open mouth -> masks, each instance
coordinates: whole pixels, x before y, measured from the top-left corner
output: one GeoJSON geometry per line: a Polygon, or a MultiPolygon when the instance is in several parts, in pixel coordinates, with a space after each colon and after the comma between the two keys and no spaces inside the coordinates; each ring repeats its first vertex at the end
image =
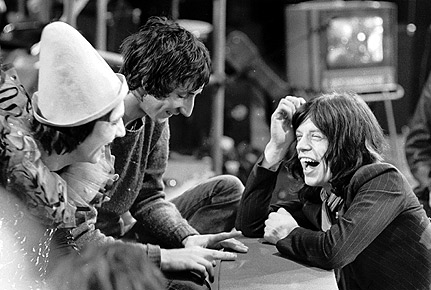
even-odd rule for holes
{"type": "Polygon", "coordinates": [[[301,158],[301,163],[304,169],[306,169],[312,167],[316,167],[318,166],[320,162],[317,161],[313,159],[304,157],[305,158],[301,158]]]}

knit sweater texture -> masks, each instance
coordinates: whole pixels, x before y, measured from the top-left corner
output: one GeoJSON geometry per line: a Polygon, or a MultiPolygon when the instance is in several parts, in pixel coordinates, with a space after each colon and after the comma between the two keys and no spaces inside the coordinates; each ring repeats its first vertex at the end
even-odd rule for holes
{"type": "MultiPolygon", "coordinates": [[[[138,224],[139,223],[157,240],[170,247],[183,247],[182,240],[188,236],[198,233],[180,214],[175,205],[165,199],[163,176],[167,166],[169,147],[169,126],[168,121],[160,123],[152,121],[150,117],[146,116],[128,125],[126,129],[126,136],[122,138],[117,138],[112,145],[112,153],[115,157],[115,172],[120,175],[111,191],[110,201],[104,203],[99,210],[98,221],[96,225],[104,234],[118,238],[124,234],[128,225],[128,219],[123,218],[129,211],[138,224]]],[[[150,250],[150,255],[158,255],[150,250]]]]}

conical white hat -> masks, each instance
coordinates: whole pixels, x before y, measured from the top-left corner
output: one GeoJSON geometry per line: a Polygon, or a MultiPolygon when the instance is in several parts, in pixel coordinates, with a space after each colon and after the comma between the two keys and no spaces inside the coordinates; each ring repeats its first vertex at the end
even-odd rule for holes
{"type": "Polygon", "coordinates": [[[114,73],[106,62],[83,36],[73,27],[63,22],[54,22],[49,24],[43,29],[40,44],[38,91],[33,96],[32,101],[35,119],[44,124],[61,127],[72,127],[81,125],[102,117],[118,105],[128,93],[128,87],[123,75],[114,73]]]}

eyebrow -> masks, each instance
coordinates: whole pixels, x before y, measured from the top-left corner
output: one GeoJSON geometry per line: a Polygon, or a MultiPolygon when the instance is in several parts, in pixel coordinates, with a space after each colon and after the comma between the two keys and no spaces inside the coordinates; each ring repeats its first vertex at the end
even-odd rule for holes
{"type": "Polygon", "coordinates": [[[316,133],[314,132],[321,133],[322,133],[322,131],[318,129],[314,129],[309,131],[312,133],[316,133]]]}
{"type": "MultiPolygon", "coordinates": [[[[318,129],[313,129],[306,132],[311,133],[317,133],[315,132],[322,134],[324,133],[320,130],[318,129]]],[[[304,131],[298,130],[297,128],[296,132],[298,132],[304,134],[304,131]]]]}

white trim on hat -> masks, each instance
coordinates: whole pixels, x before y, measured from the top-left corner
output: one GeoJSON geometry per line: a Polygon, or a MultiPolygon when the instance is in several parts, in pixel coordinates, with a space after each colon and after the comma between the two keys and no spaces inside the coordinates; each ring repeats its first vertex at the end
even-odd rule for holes
{"type": "Polygon", "coordinates": [[[52,126],[59,127],[73,127],[82,125],[88,123],[101,117],[108,113],[112,110],[122,102],[124,98],[128,93],[129,89],[124,75],[118,73],[116,74],[122,83],[120,90],[118,93],[118,98],[114,99],[113,101],[100,111],[81,120],[77,120],[72,124],[67,123],[63,123],[56,121],[57,122],[52,122],[48,120],[42,116],[40,111],[37,106],[38,96],[38,92],[34,92],[32,102],[34,116],[40,123],[52,126]]]}

